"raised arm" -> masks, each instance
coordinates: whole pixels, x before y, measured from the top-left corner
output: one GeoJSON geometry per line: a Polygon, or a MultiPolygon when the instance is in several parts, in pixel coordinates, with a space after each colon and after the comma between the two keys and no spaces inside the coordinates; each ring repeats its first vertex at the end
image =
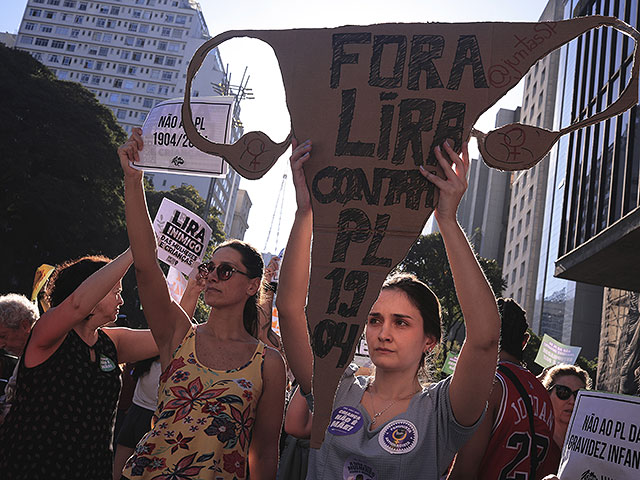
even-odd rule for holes
{"type": "Polygon", "coordinates": [[[303,164],[310,158],[311,144],[309,140],[299,146],[294,138],[291,160],[292,175],[296,193],[297,210],[281,266],[276,304],[278,312],[281,333],[288,364],[303,391],[307,393],[311,393],[311,386],[313,359],[305,313],[309,276],[310,253],[312,230],[312,214],[310,198],[303,171],[303,164]]]}
{"type": "Polygon", "coordinates": [[[466,175],[469,167],[467,143],[463,147],[462,156],[458,156],[446,142],[442,147],[453,163],[449,164],[440,148],[436,148],[436,156],[446,176],[446,180],[428,172],[421,167],[423,173],[439,190],[439,201],[435,211],[435,217],[442,235],[454,280],[456,291],[464,318],[466,330],[466,338],[462,347],[450,387],[450,399],[454,415],[461,425],[472,425],[481,415],[489,397],[496,369],[500,328],[500,321],[495,298],[491,288],[464,234],[457,221],[456,214],[459,203],[467,187],[466,175]]]}
{"type": "Polygon", "coordinates": [[[190,326],[190,320],[180,306],[171,298],[164,275],[157,261],[157,245],[146,203],[143,185],[143,173],[133,168],[129,163],[138,159],[138,151],[142,149],[143,143],[140,129],[136,128],[127,142],[117,150],[124,173],[125,193],[125,209],[128,234],[133,255],[140,299],[144,310],[145,316],[158,346],[163,369],[167,365],[171,354],[190,326]]]}
{"type": "Polygon", "coordinates": [[[29,366],[38,365],[47,359],[60,345],[69,331],[85,319],[95,307],[114,287],[126,273],[132,262],[131,252],[129,249],[90,276],[79,285],[76,290],[57,306],[49,309],[40,318],[33,328],[32,336],[25,353],[25,360],[29,366]]]}

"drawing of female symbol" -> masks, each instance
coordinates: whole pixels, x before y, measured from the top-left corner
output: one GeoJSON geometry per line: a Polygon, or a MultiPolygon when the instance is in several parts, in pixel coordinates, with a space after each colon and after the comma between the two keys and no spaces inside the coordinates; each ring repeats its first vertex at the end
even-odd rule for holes
{"type": "Polygon", "coordinates": [[[499,134],[502,138],[502,144],[506,158],[504,161],[510,162],[514,162],[518,161],[518,157],[524,151],[531,155],[531,150],[523,147],[526,140],[526,135],[523,129],[519,127],[515,127],[504,133],[499,134]]]}
{"type": "Polygon", "coordinates": [[[241,154],[241,161],[251,167],[250,169],[255,171],[259,169],[261,161],[259,157],[264,154],[265,150],[265,144],[263,140],[259,138],[253,138],[248,141],[246,145],[245,151],[241,154]]]}

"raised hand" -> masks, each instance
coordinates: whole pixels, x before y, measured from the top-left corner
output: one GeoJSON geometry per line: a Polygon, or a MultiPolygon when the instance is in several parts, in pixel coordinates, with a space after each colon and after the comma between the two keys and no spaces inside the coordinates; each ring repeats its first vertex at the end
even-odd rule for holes
{"type": "Polygon", "coordinates": [[[141,180],[143,175],[143,171],[133,168],[131,164],[136,161],[139,161],[139,150],[143,149],[142,130],[139,128],[134,128],[131,135],[125,144],[124,144],[118,148],[118,153],[123,171],[126,178],[136,180],[141,180]]]}
{"type": "Polygon", "coordinates": [[[439,189],[439,198],[438,203],[435,209],[435,217],[438,222],[449,220],[456,220],[456,214],[458,206],[468,186],[467,177],[467,172],[469,168],[468,142],[463,143],[461,155],[457,155],[448,142],[445,142],[442,147],[436,147],[435,152],[436,157],[447,179],[443,179],[434,174],[429,172],[421,165],[420,170],[423,175],[439,189]],[[446,160],[443,150],[444,149],[450,160],[451,164],[446,160]]]}
{"type": "Polygon", "coordinates": [[[304,212],[311,210],[311,204],[309,192],[306,183],[303,167],[304,163],[310,158],[310,154],[312,147],[311,140],[306,140],[303,144],[298,144],[297,140],[293,137],[292,142],[292,147],[293,151],[290,159],[293,181],[296,193],[296,199],[298,210],[304,212]]]}

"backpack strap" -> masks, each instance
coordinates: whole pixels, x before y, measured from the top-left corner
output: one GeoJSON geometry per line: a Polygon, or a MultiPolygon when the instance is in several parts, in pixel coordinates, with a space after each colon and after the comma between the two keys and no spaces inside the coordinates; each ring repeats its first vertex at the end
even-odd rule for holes
{"type": "Polygon", "coordinates": [[[533,409],[529,395],[515,373],[503,364],[499,364],[497,368],[499,372],[509,379],[516,388],[523,400],[527,411],[532,444],[530,468],[530,479],[534,480],[538,465],[538,445],[537,438],[535,434],[533,409]]]}

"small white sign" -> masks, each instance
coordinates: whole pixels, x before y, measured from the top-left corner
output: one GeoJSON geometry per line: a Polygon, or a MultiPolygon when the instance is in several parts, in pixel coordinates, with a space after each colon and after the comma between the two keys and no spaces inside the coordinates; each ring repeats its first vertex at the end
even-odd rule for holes
{"type": "MultiPolygon", "coordinates": [[[[134,162],[133,166],[142,170],[213,177],[226,177],[228,167],[221,157],[207,154],[196,148],[189,140],[183,128],[181,111],[183,98],[176,98],[159,103],[149,113],[142,128],[144,147],[140,153],[138,162],[134,162]]],[[[191,100],[192,112],[195,127],[203,137],[218,143],[229,143],[231,136],[231,126],[234,97],[196,97],[191,100]]]]}
{"type": "Polygon", "coordinates": [[[153,223],[154,229],[158,242],[158,258],[188,276],[195,266],[202,262],[208,244],[212,234],[212,229],[204,220],[189,210],[164,197],[153,223]]]}
{"type": "Polygon", "coordinates": [[[582,390],[578,394],[564,444],[559,472],[559,477],[563,480],[568,479],[601,480],[623,480],[640,478],[640,397],[582,390]]]}

